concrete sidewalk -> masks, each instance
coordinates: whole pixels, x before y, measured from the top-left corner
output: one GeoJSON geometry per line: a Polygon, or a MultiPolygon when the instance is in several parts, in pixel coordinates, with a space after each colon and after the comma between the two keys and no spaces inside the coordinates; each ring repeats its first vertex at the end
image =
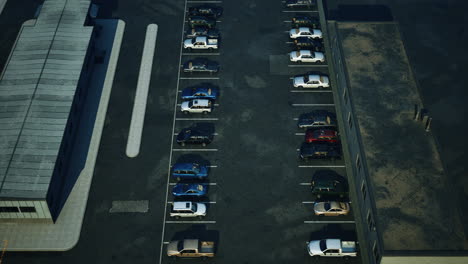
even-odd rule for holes
{"type": "MultiPolygon", "coordinates": [[[[101,33],[95,44],[95,49],[108,51],[103,64],[96,64],[90,81],[89,94],[90,101],[94,98],[99,101],[90,147],[85,167],[81,173],[56,223],[55,224],[41,223],[3,223],[0,226],[0,239],[7,242],[7,246],[6,251],[65,251],[74,247],[79,239],[87,203],[95,165],[111,91],[125,25],[124,21],[118,20],[96,20],[97,26],[102,26],[101,33]]],[[[84,113],[85,116],[92,114],[93,109],[87,109],[88,113],[84,113]]]]}

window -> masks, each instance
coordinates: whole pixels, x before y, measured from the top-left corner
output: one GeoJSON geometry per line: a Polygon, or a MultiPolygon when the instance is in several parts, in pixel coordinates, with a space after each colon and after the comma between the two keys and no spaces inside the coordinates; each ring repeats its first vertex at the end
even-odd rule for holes
{"type": "Polygon", "coordinates": [[[376,229],[375,223],[374,221],[370,210],[368,210],[367,219],[368,226],[370,231],[375,231],[376,229]]]}
{"type": "Polygon", "coordinates": [[[348,123],[350,130],[353,126],[353,124],[351,116],[351,112],[349,112],[348,115],[348,123]]]}
{"type": "Polygon", "coordinates": [[[356,166],[359,172],[361,170],[361,166],[360,155],[358,154],[356,158],[356,166]]]}
{"type": "Polygon", "coordinates": [[[347,91],[346,87],[343,92],[343,99],[345,104],[349,103],[348,102],[348,98],[347,91]]]}
{"type": "Polygon", "coordinates": [[[35,207],[19,207],[19,208],[22,214],[23,213],[36,213],[36,211],[35,207]]]}
{"type": "Polygon", "coordinates": [[[374,254],[375,263],[379,263],[381,259],[381,257],[377,246],[377,242],[374,242],[373,249],[373,256],[374,254]]]}
{"type": "Polygon", "coordinates": [[[363,181],[361,186],[361,190],[363,198],[363,200],[365,200],[367,195],[367,190],[365,182],[363,181]]]}
{"type": "Polygon", "coordinates": [[[18,207],[0,207],[0,213],[18,213],[19,211],[18,207]]]}

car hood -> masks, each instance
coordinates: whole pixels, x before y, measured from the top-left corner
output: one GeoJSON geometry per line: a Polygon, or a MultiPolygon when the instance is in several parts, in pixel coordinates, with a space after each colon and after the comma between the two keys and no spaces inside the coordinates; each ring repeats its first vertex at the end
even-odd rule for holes
{"type": "Polygon", "coordinates": [[[172,241],[168,244],[167,249],[167,254],[170,255],[176,254],[180,252],[177,251],[177,246],[179,241],[172,241]]]}
{"type": "Polygon", "coordinates": [[[292,29],[291,29],[289,33],[290,35],[294,35],[298,33],[298,30],[294,28],[292,29]]]}
{"type": "Polygon", "coordinates": [[[324,58],[324,57],[323,53],[316,52],[315,54],[315,58],[319,60],[323,60],[324,58]]]}
{"type": "Polygon", "coordinates": [[[314,211],[317,212],[322,212],[326,211],[324,209],[324,203],[320,202],[321,203],[315,203],[314,206],[314,211]]]}
{"type": "Polygon", "coordinates": [[[198,203],[197,206],[197,214],[202,215],[206,215],[207,208],[205,204],[201,203],[198,203]]]}
{"type": "Polygon", "coordinates": [[[322,251],[320,249],[320,241],[316,240],[312,241],[311,240],[308,244],[308,249],[309,253],[311,256],[316,255],[321,255],[322,253],[322,251]]]}
{"type": "Polygon", "coordinates": [[[317,36],[322,37],[322,31],[320,30],[314,29],[313,32],[314,35],[317,36]]]}
{"type": "Polygon", "coordinates": [[[326,76],[322,76],[323,82],[323,84],[329,84],[329,78],[326,76]]]}
{"type": "Polygon", "coordinates": [[[304,83],[304,77],[300,76],[296,77],[295,76],[293,80],[294,84],[299,85],[305,84],[304,83]]]}
{"type": "Polygon", "coordinates": [[[181,103],[181,110],[187,110],[191,109],[189,107],[189,101],[185,101],[181,103]]]}
{"type": "Polygon", "coordinates": [[[184,40],[184,47],[191,45],[192,45],[192,39],[188,39],[184,40]]]}

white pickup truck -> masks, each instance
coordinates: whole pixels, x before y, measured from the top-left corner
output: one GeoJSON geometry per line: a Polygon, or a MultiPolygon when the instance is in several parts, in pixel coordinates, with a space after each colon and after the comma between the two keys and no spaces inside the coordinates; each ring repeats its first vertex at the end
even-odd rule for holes
{"type": "Polygon", "coordinates": [[[194,49],[218,49],[218,39],[216,38],[210,38],[203,36],[184,40],[184,48],[189,50],[194,49]]]}
{"type": "Polygon", "coordinates": [[[321,240],[313,240],[307,243],[307,248],[310,256],[327,257],[357,257],[356,241],[343,241],[340,239],[323,239],[321,240]]]}

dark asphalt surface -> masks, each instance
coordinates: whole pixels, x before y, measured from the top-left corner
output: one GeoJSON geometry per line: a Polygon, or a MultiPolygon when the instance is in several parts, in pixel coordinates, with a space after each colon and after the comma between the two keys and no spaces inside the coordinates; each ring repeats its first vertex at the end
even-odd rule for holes
{"type": "MultiPolygon", "coordinates": [[[[306,254],[305,245],[306,240],[326,235],[353,239],[353,224],[303,224],[315,219],[310,205],[301,202],[313,200],[309,187],[299,183],[308,183],[317,168],[298,168],[297,152],[303,136],[294,134],[303,132],[296,129],[294,119],[301,113],[316,109],[311,106],[293,106],[293,104],[333,104],[331,93],[293,93],[290,76],[307,72],[307,68],[289,67],[286,55],[290,50],[286,30],[290,29],[284,20],[289,20],[293,13],[284,13],[280,1],[225,1],[220,5],[226,10],[219,24],[223,39],[220,56],[209,56],[221,63],[220,79],[211,81],[222,89],[219,105],[209,117],[220,118],[213,123],[217,134],[213,143],[206,148],[218,148],[217,152],[172,152],[172,164],[184,155],[199,155],[217,167],[212,170],[209,181],[217,185],[210,188],[209,199],[217,202],[210,207],[206,220],[215,220],[216,224],[197,225],[183,224],[165,224],[163,242],[189,234],[200,234],[219,241],[217,262],[230,263],[317,263],[306,254]]],[[[126,26],[116,76],[80,240],[75,248],[67,252],[37,253],[5,253],[4,263],[29,263],[33,264],[68,263],[159,263],[160,250],[166,197],[167,175],[173,133],[172,129],[180,49],[181,33],[184,11],[184,1],[119,0],[105,3],[101,15],[125,20],[126,26]],[[141,151],[137,158],[129,159],[124,155],[146,27],[150,23],[157,23],[159,28],[141,151]],[[112,214],[108,213],[112,200],[149,200],[150,210],[145,214],[112,214]]],[[[194,123],[190,121],[175,121],[175,132],[194,123]]],[[[192,80],[181,80],[179,90],[199,82],[192,80]]],[[[330,162],[320,161],[308,165],[342,165],[343,161],[330,162]]],[[[342,263],[334,259],[325,259],[319,263],[342,263]]],[[[1,39],[11,40],[11,34],[1,33],[1,39]]],[[[344,174],[344,168],[335,168],[339,173],[344,174]]],[[[192,263],[196,260],[181,260],[180,262],[192,263]]],[[[324,67],[309,70],[326,71],[324,67]]],[[[163,255],[162,263],[170,263],[163,255]]],[[[182,62],[191,57],[183,55],[182,62]]],[[[416,11],[411,17],[419,16],[416,11]]],[[[348,217],[339,220],[352,220],[348,217]]]]}

